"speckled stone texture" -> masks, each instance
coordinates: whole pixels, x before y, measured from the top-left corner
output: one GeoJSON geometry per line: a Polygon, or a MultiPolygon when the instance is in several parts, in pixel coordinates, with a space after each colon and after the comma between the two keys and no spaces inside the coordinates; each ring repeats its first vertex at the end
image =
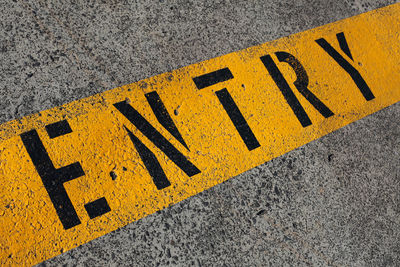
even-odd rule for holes
{"type": "MultiPolygon", "coordinates": [[[[400,103],[388,108],[249,171],[209,190],[41,264],[45,266],[69,265],[96,266],[304,266],[312,265],[321,266],[400,266],[400,103]]],[[[4,122],[174,69],[338,20],[389,4],[394,1],[341,0],[295,1],[184,1],[106,1],[99,3],[92,1],[0,1],[0,122],[4,122]]]]}

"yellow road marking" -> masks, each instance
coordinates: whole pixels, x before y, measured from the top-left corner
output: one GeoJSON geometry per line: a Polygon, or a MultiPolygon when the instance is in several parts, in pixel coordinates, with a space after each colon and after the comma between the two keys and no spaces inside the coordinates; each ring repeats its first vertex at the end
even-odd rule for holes
{"type": "Polygon", "coordinates": [[[166,73],[4,124],[0,126],[0,170],[2,178],[0,184],[0,252],[2,264],[29,265],[43,261],[196,194],[241,173],[386,107],[400,100],[400,23],[400,3],[291,36],[166,73]]]}

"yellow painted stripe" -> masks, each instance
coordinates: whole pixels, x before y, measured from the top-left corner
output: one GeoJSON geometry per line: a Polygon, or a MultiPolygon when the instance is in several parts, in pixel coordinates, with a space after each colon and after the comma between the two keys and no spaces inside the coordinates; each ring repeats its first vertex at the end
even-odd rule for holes
{"type": "MultiPolygon", "coordinates": [[[[0,239],[1,264],[28,265],[37,263],[80,245],[191,196],[379,110],[400,100],[400,3],[281,39],[216,58],[108,91],[103,93],[0,125],[0,239]],[[134,114],[136,109],[150,125],[137,123],[139,118],[129,120],[122,112],[134,114]],[[309,118],[308,124],[303,112],[297,117],[289,104],[296,105],[297,98],[309,118]],[[148,139],[140,127],[157,130],[164,139],[151,133],[148,139]],[[207,81],[193,78],[223,69],[218,75],[209,76],[207,81]],[[224,75],[227,80],[207,87],[204,82],[221,79],[224,75]],[[165,175],[157,190],[153,177],[162,178],[161,168],[165,175]],[[63,189],[71,202],[73,214],[62,196],[63,189]],[[160,111],[157,118],[150,105],[151,99],[155,109],[160,111]],[[64,226],[56,210],[64,212],[64,226]],[[280,72],[291,88],[285,88],[280,72]],[[64,120],[62,125],[44,126],[64,120]],[[309,92],[321,102],[316,104],[309,92]],[[331,55],[341,58],[340,65],[331,55]],[[162,149],[171,151],[172,155],[168,155],[162,149]],[[371,91],[369,95],[365,90],[366,85],[371,91]],[[312,104],[321,107],[319,112],[312,104]]],[[[302,111],[298,104],[294,110],[302,111]]]]}

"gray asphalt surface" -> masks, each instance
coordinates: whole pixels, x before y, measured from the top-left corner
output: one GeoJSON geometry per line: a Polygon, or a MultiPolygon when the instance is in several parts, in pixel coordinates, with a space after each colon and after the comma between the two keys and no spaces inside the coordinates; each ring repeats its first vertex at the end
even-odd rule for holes
{"type": "MultiPolygon", "coordinates": [[[[400,266],[400,105],[399,103],[251,170],[200,194],[45,262],[41,266],[67,265],[72,266],[267,266],[400,266]]],[[[296,1],[279,0],[261,1],[138,1],[130,2],[105,1],[99,3],[92,1],[2,1],[0,8],[0,123],[17,118],[177,68],[322,25],[386,5],[395,1],[340,0],[296,1]]]]}

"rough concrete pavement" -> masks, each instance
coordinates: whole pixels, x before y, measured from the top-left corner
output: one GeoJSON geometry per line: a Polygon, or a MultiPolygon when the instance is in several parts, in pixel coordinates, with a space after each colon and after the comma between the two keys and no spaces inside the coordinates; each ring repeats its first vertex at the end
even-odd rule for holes
{"type": "MultiPolygon", "coordinates": [[[[252,266],[301,265],[395,266],[400,264],[400,208],[399,185],[400,106],[397,104],[247,172],[207,191],[48,261],[42,265],[151,265],[252,266]]],[[[2,122],[17,118],[147,77],[341,19],[388,4],[388,1],[275,1],[211,1],[207,3],[167,1],[128,4],[110,1],[102,3],[72,2],[10,2],[3,1],[1,5],[0,82],[0,118],[2,122]]]]}

